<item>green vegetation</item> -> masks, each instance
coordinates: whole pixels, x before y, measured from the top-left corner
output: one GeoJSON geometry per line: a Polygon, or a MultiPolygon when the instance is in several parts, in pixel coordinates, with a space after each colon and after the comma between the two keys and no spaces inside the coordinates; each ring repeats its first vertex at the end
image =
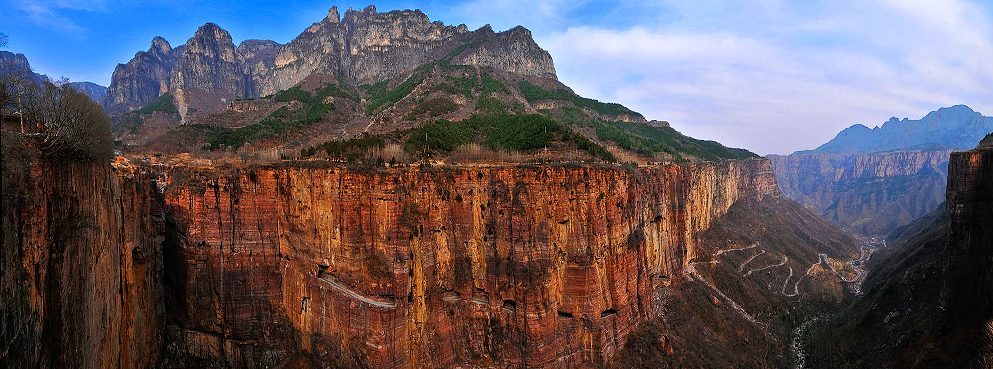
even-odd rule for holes
{"type": "Polygon", "coordinates": [[[425,154],[429,152],[450,152],[460,145],[479,141],[492,148],[525,151],[543,148],[554,142],[572,143],[578,148],[606,161],[612,162],[617,161],[610,152],[559,122],[538,114],[520,115],[499,114],[494,116],[476,115],[466,120],[455,122],[444,120],[434,121],[414,130],[406,141],[404,147],[410,152],[419,151],[425,154]]]}
{"type": "MultiPolygon", "coordinates": [[[[645,153],[645,155],[653,155],[661,150],[670,153],[686,153],[705,160],[718,161],[725,159],[741,159],[759,156],[747,150],[726,147],[715,141],[697,139],[683,135],[671,127],[656,127],[644,123],[622,122],[606,122],[605,125],[614,127],[661,144],[661,149],[650,149],[651,154],[645,153]]],[[[601,130],[598,125],[597,131],[599,136],[601,130]]],[[[642,149],[651,147],[651,145],[642,146],[642,149]]],[[[679,155],[676,155],[678,161],[679,155]]]]}
{"type": "Polygon", "coordinates": [[[279,102],[291,102],[295,100],[300,101],[305,103],[309,102],[313,95],[308,91],[302,90],[299,86],[295,86],[289,89],[280,91],[272,95],[272,100],[279,102]]]}
{"type": "Polygon", "coordinates": [[[381,137],[364,132],[360,137],[347,140],[331,140],[319,145],[301,150],[301,156],[306,157],[313,156],[318,150],[325,151],[330,158],[338,160],[354,161],[363,156],[365,152],[374,148],[384,147],[385,143],[381,137]]]}
{"type": "Polygon", "coordinates": [[[584,98],[573,94],[564,89],[558,89],[554,91],[549,91],[544,89],[525,80],[519,82],[518,87],[528,102],[533,102],[543,100],[563,100],[572,102],[575,107],[582,108],[587,108],[602,114],[610,116],[629,115],[633,117],[640,117],[641,115],[619,104],[613,103],[604,103],[594,99],[584,98]]]}
{"type": "Polygon", "coordinates": [[[412,152],[427,149],[438,152],[450,152],[459,146],[475,141],[476,132],[471,126],[463,121],[454,122],[446,120],[438,120],[426,124],[418,128],[413,130],[404,145],[405,150],[412,152]]]}
{"type": "Polygon", "coordinates": [[[292,111],[285,106],[279,108],[257,123],[235,129],[221,128],[208,139],[208,143],[204,145],[203,150],[217,150],[229,147],[236,149],[248,142],[259,139],[275,137],[289,131],[318,122],[330,111],[335,108],[332,103],[324,104],[328,96],[341,96],[348,97],[347,93],[330,83],[317,89],[315,94],[302,89],[298,86],[277,93],[271,96],[273,100],[281,102],[299,101],[304,105],[292,111]]]}
{"type": "Polygon", "coordinates": [[[446,81],[438,84],[432,88],[432,91],[441,91],[455,95],[462,95],[468,98],[472,96],[473,91],[480,91],[483,98],[493,93],[502,92],[506,94],[510,94],[510,89],[502,82],[493,77],[488,73],[484,71],[477,76],[471,75],[462,77],[444,76],[446,81]]]}
{"type": "Polygon", "coordinates": [[[384,80],[371,85],[366,84],[361,86],[370,95],[368,99],[370,103],[367,108],[367,114],[370,115],[383,104],[392,105],[411,93],[416,86],[420,85],[427,76],[427,71],[435,65],[432,63],[419,68],[409,77],[402,83],[391,90],[387,90],[389,81],[384,80]]]}
{"type": "Polygon", "coordinates": [[[491,93],[500,92],[507,94],[510,94],[510,89],[502,82],[494,78],[490,74],[483,72],[480,76],[480,85],[482,93],[482,96],[487,96],[491,94],[491,93]]]}
{"type": "Polygon", "coordinates": [[[502,114],[507,113],[511,109],[510,105],[509,105],[498,99],[493,97],[488,96],[484,96],[477,100],[475,105],[475,109],[485,114],[502,114]]]}
{"type": "Polygon", "coordinates": [[[687,154],[704,160],[715,161],[726,159],[739,159],[753,157],[758,157],[754,153],[741,149],[728,148],[714,141],[699,140],[685,136],[669,127],[657,127],[642,123],[606,121],[589,117],[580,108],[564,106],[559,109],[551,110],[540,110],[541,113],[570,126],[588,128],[592,129],[600,140],[613,142],[619,147],[626,150],[632,151],[644,156],[651,157],[659,153],[665,153],[671,156],[674,161],[680,162],[688,160],[683,156],[687,154]]]}
{"type": "Polygon", "coordinates": [[[675,161],[684,161],[682,154],[688,154],[709,161],[719,161],[725,159],[740,159],[758,156],[744,149],[728,148],[714,141],[699,140],[683,135],[669,127],[656,127],[641,123],[619,122],[595,122],[596,132],[600,139],[613,142],[623,149],[633,151],[645,156],[653,156],[660,152],[664,152],[672,156],[675,161]]]}
{"type": "Polygon", "coordinates": [[[979,147],[988,147],[993,146],[993,132],[991,132],[986,135],[980,142],[978,146],[979,147]]]}
{"type": "Polygon", "coordinates": [[[174,100],[172,94],[166,93],[161,95],[150,103],[133,112],[137,114],[151,114],[152,112],[159,111],[173,113],[178,113],[178,110],[174,104],[174,100]]]}
{"type": "Polygon", "coordinates": [[[416,116],[427,112],[432,117],[436,117],[456,110],[457,106],[454,102],[448,99],[439,97],[428,100],[425,100],[418,103],[410,114],[410,116],[416,117],[416,116]]]}

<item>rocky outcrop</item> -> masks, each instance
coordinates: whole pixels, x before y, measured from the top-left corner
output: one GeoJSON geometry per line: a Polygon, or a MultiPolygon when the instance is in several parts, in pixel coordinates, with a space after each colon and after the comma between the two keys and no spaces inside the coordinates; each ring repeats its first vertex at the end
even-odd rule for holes
{"type": "Polygon", "coordinates": [[[111,83],[107,90],[103,105],[113,111],[121,112],[139,108],[153,101],[160,95],[170,90],[171,74],[177,61],[184,51],[185,45],[173,49],[167,41],[161,37],[155,37],[148,51],[140,51],[126,64],[118,64],[112,76],[111,83]]]}
{"type": "Polygon", "coordinates": [[[374,367],[449,367],[453,365],[574,367],[580,365],[603,365],[623,344],[627,335],[641,322],[660,314],[663,287],[683,279],[684,266],[698,256],[698,234],[739,199],[779,196],[766,160],[664,167],[635,172],[606,168],[574,167],[464,168],[445,170],[397,170],[363,173],[339,168],[254,168],[225,172],[173,168],[165,192],[179,236],[166,254],[167,270],[179,270],[174,309],[180,345],[175,346],[173,365],[197,365],[203,362],[252,362],[256,365],[273,365],[304,356],[318,365],[368,365],[374,367]]]}
{"type": "Polygon", "coordinates": [[[102,86],[95,83],[89,82],[72,82],[68,84],[79,91],[84,93],[88,96],[94,101],[100,103],[104,101],[107,89],[107,87],[102,86]]]}
{"type": "Polygon", "coordinates": [[[544,77],[553,79],[557,78],[550,54],[541,48],[534,42],[530,31],[521,26],[499,33],[494,33],[488,24],[474,33],[474,41],[479,45],[463,53],[456,59],[458,64],[468,65],[487,66],[506,71],[523,75],[544,77]]]}
{"type": "Polygon", "coordinates": [[[4,75],[4,77],[13,76],[22,76],[29,81],[40,84],[48,80],[48,76],[34,73],[25,55],[20,53],[13,53],[6,51],[0,51],[0,70],[4,75]]]}
{"type": "Polygon", "coordinates": [[[350,83],[361,84],[407,76],[418,66],[445,58],[451,62],[490,67],[518,74],[556,78],[550,55],[535,44],[528,30],[521,27],[495,34],[488,26],[472,33],[463,25],[447,26],[438,21],[432,22],[419,10],[393,11],[379,14],[373,5],[361,11],[348,10],[342,17],[334,6],[325,19],[312,25],[286,46],[267,40],[246,40],[235,49],[227,32],[210,23],[200,28],[184,47],[170,49],[164,39],[156,37],[149,52],[140,52],[126,65],[118,65],[104,105],[126,110],[142,106],[166,91],[174,91],[182,111],[184,104],[199,114],[209,113],[220,109],[233,98],[255,98],[290,88],[315,73],[339,76],[350,83]],[[185,96],[184,91],[197,91],[202,97],[185,96]]]}
{"type": "Polygon", "coordinates": [[[189,113],[201,111],[206,112],[216,111],[224,108],[228,101],[252,95],[247,66],[244,58],[235,47],[229,34],[211,22],[199,28],[193,37],[189,39],[183,52],[173,68],[170,79],[171,89],[175,91],[175,102],[180,114],[185,119],[189,113]]]}
{"type": "Polygon", "coordinates": [[[101,368],[152,367],[160,360],[163,347],[164,307],[162,302],[161,213],[148,172],[132,168],[117,169],[107,163],[50,161],[17,137],[4,132],[3,173],[3,244],[0,256],[0,292],[4,297],[0,306],[2,321],[0,366],[7,368],[101,368]]]}

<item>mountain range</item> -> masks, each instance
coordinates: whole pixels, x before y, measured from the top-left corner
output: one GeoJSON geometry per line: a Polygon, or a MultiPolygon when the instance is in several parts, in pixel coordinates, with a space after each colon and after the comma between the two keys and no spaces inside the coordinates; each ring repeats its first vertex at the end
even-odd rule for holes
{"type": "MultiPolygon", "coordinates": [[[[869,133],[854,127],[819,151],[769,158],[685,135],[618,104],[584,98],[557,80],[552,59],[522,26],[497,33],[487,26],[474,31],[431,21],[420,11],[377,12],[372,6],[340,16],[336,8],[288,44],[252,39],[235,46],[230,35],[214,23],[203,24],[185,44],[173,47],[161,36],[116,70],[103,102],[113,116],[119,155],[113,162],[51,157],[38,148],[40,135],[3,127],[3,244],[0,259],[0,313],[0,367],[174,368],[573,367],[653,368],[664,367],[962,367],[980,364],[993,344],[993,327],[982,326],[991,309],[989,232],[991,167],[990,134],[975,151],[949,154],[956,127],[982,128],[986,118],[956,106],[916,121],[892,121],[869,133]],[[826,218],[865,236],[896,228],[892,248],[872,253],[882,241],[852,237],[826,218]],[[931,201],[945,201],[947,211],[905,226],[912,214],[932,208],[931,201]],[[783,195],[826,206],[816,213],[783,195]],[[940,137],[942,142],[918,142],[920,137],[940,137]]],[[[31,72],[25,56],[7,53],[13,67],[31,72]]],[[[74,86],[97,96],[97,86],[74,86]]]]}
{"type": "Polygon", "coordinates": [[[915,120],[892,118],[881,126],[871,129],[857,124],[842,131],[833,139],[814,150],[802,151],[786,156],[769,156],[774,165],[778,181],[786,196],[799,202],[816,213],[853,233],[871,236],[885,236],[894,230],[930,212],[944,200],[948,158],[951,151],[971,149],[987,134],[993,130],[993,117],[984,116],[962,104],[931,112],[921,119],[915,120]]]}
{"type": "Polygon", "coordinates": [[[326,18],[312,25],[288,44],[282,45],[269,40],[246,40],[236,47],[228,33],[213,23],[204,24],[185,44],[172,48],[164,38],[156,37],[147,51],[138,52],[129,63],[117,65],[103,104],[112,111],[124,112],[142,107],[168,91],[174,96],[181,115],[186,119],[192,106],[200,115],[220,110],[235,99],[256,98],[289,89],[314,73],[338,76],[351,85],[375,82],[409,74],[413,69],[454,51],[452,62],[459,65],[486,66],[522,75],[556,78],[550,55],[533,42],[529,31],[521,27],[495,34],[489,26],[470,32],[465,25],[446,26],[440,22],[432,22],[418,10],[379,12],[372,5],[361,11],[348,10],[340,17],[336,7],[331,8],[326,18]]]}

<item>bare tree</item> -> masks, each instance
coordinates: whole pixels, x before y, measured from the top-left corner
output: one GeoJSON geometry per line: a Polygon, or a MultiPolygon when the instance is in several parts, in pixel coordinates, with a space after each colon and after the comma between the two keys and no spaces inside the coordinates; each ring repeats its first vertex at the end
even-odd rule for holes
{"type": "Polygon", "coordinates": [[[98,160],[112,157],[113,144],[110,129],[110,119],[101,106],[86,95],[66,84],[61,87],[46,82],[41,90],[40,97],[30,108],[30,115],[32,119],[39,122],[42,128],[40,146],[41,150],[47,154],[73,158],[98,160]]]}
{"type": "Polygon", "coordinates": [[[6,47],[8,46],[9,38],[6,34],[2,33],[0,33],[0,47],[6,47]]]}

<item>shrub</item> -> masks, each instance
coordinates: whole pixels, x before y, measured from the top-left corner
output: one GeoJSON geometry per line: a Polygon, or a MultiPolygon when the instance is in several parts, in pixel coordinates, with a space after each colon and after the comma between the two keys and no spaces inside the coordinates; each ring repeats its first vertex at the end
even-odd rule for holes
{"type": "Polygon", "coordinates": [[[151,114],[152,112],[159,111],[171,113],[178,113],[178,110],[174,104],[174,97],[169,93],[164,93],[150,103],[139,109],[133,112],[139,114],[151,114]]]}
{"type": "Polygon", "coordinates": [[[585,98],[573,94],[564,89],[558,89],[554,91],[548,91],[525,80],[519,81],[519,88],[525,99],[531,102],[542,100],[563,100],[572,102],[576,107],[589,109],[608,116],[628,115],[640,117],[641,115],[619,104],[613,103],[603,103],[597,100],[585,98]]]}
{"type": "Polygon", "coordinates": [[[36,100],[30,102],[26,114],[31,120],[41,122],[44,129],[40,138],[39,148],[47,155],[74,159],[93,160],[105,160],[113,157],[113,140],[110,129],[110,119],[101,106],[92,100],[85,94],[66,84],[61,87],[45,82],[38,95],[33,96],[36,100]]]}
{"type": "Polygon", "coordinates": [[[411,113],[414,116],[422,114],[426,112],[430,114],[431,117],[435,117],[455,111],[457,109],[457,105],[452,101],[448,99],[439,97],[433,99],[422,101],[416,105],[414,109],[411,113]]]}

